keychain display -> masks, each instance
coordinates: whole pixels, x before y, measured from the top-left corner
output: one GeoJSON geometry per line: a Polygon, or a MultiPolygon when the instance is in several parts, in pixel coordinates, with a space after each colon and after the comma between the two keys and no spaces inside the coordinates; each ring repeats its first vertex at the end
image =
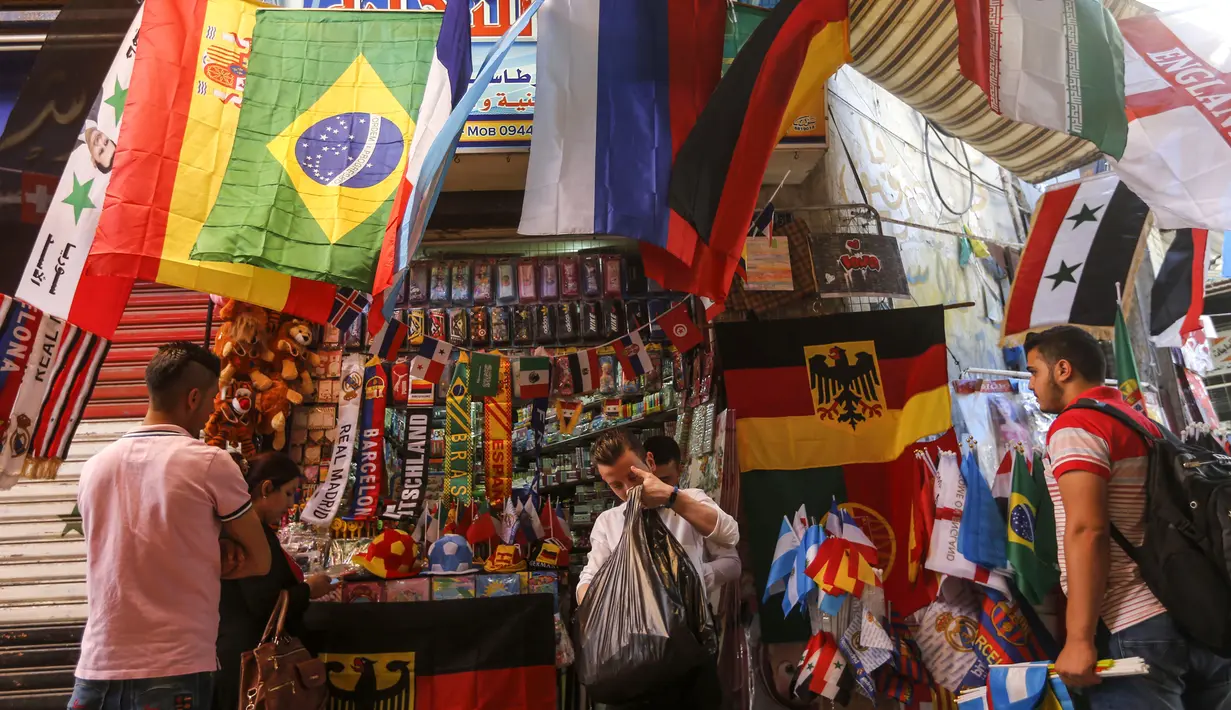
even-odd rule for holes
{"type": "Polygon", "coordinates": [[[431,267],[431,278],[430,301],[435,304],[444,304],[449,302],[450,288],[449,280],[450,276],[448,264],[443,262],[434,262],[431,267]]]}
{"type": "Polygon", "coordinates": [[[427,262],[413,262],[410,267],[408,277],[407,304],[413,306],[420,306],[429,303],[429,277],[430,267],[427,262]]]}
{"type": "Polygon", "coordinates": [[[501,303],[511,303],[516,302],[517,298],[516,279],[516,271],[515,264],[511,261],[506,260],[498,263],[496,267],[497,278],[496,285],[496,299],[501,303]]]}
{"type": "Polygon", "coordinates": [[[602,267],[603,284],[603,295],[612,298],[620,298],[623,294],[623,290],[622,259],[618,256],[602,256],[603,268],[602,267]]]}
{"type": "Polygon", "coordinates": [[[511,315],[509,307],[497,306],[490,309],[490,323],[491,341],[493,345],[505,345],[511,342],[511,315]]]}
{"type": "Polygon", "coordinates": [[[580,261],[578,257],[574,255],[561,257],[559,261],[561,274],[561,297],[566,299],[571,298],[579,298],[581,294],[580,261]]]}
{"type": "Polygon", "coordinates": [[[626,332],[623,303],[619,301],[604,301],[602,307],[602,332],[603,338],[609,340],[623,336],[626,332]]]}
{"type": "Polygon", "coordinates": [[[492,262],[488,260],[480,260],[474,263],[473,284],[473,301],[475,305],[488,305],[494,300],[493,289],[493,280],[492,276],[493,268],[492,262]]]}
{"type": "Polygon", "coordinates": [[[518,345],[529,345],[533,344],[534,326],[534,318],[533,307],[520,305],[514,308],[513,319],[513,344],[518,345]]]}
{"type": "Polygon", "coordinates": [[[488,323],[488,309],[482,306],[475,306],[470,311],[470,331],[472,344],[476,346],[485,346],[491,341],[488,323]]]}
{"type": "Polygon", "coordinates": [[[581,325],[580,329],[583,339],[589,341],[597,341],[601,339],[603,331],[602,324],[601,305],[596,302],[584,302],[580,304],[581,310],[581,325]]]}
{"type": "Polygon", "coordinates": [[[428,310],[427,335],[437,340],[445,340],[447,332],[447,314],[445,309],[441,308],[433,308],[428,310]]]}
{"type": "Polygon", "coordinates": [[[582,259],[582,295],[587,298],[599,298],[602,294],[601,258],[597,256],[587,256],[582,259]]]}
{"type": "Polygon", "coordinates": [[[553,344],[557,338],[557,322],[558,304],[540,304],[536,309],[536,328],[535,339],[538,344],[553,344]]]}
{"type": "Polygon", "coordinates": [[[465,261],[459,261],[452,264],[452,276],[451,299],[454,304],[470,302],[471,298],[471,262],[465,261]]]}
{"type": "Polygon", "coordinates": [[[534,303],[537,299],[537,294],[536,283],[537,277],[535,259],[521,259],[518,264],[518,294],[519,300],[523,303],[534,303]]]}
{"type": "Polygon", "coordinates": [[[539,298],[543,301],[557,301],[560,295],[559,282],[559,264],[555,258],[543,258],[538,260],[539,282],[539,298]]]}
{"type": "Polygon", "coordinates": [[[559,339],[562,343],[575,343],[581,339],[580,324],[580,303],[573,302],[560,304],[558,333],[559,339]]]}
{"type": "Polygon", "coordinates": [[[417,346],[422,344],[425,333],[425,311],[421,308],[413,308],[408,311],[406,322],[409,330],[407,341],[407,345],[417,346]]]}
{"type": "Polygon", "coordinates": [[[469,323],[468,312],[466,308],[456,307],[448,310],[448,341],[455,346],[463,346],[469,343],[469,323]]]}

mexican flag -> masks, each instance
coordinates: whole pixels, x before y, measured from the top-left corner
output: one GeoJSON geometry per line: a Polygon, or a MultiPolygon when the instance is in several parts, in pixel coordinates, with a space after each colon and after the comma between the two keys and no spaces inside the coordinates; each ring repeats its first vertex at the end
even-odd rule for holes
{"type": "Polygon", "coordinates": [[[1116,374],[1122,396],[1126,403],[1138,410],[1144,412],[1144,402],[1140,388],[1138,371],[1133,354],[1128,329],[1121,311],[1118,307],[1116,313],[1114,340],[1114,347],[1116,374]]]}
{"type": "Polygon", "coordinates": [[[1129,129],[1125,112],[1124,40],[1113,17],[1098,0],[955,0],[959,27],[959,56],[962,75],[983,89],[993,110],[1007,118],[1052,129],[1089,140],[1105,153],[1118,159],[1124,154],[1129,129]]]}

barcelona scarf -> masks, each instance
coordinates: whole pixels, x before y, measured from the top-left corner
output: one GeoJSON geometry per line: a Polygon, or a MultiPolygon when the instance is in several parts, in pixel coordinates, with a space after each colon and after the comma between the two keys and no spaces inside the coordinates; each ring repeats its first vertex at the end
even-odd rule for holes
{"type": "Polygon", "coordinates": [[[353,491],[351,512],[347,519],[358,521],[372,520],[376,518],[381,495],[384,489],[385,460],[384,441],[387,377],[383,364],[379,358],[372,358],[364,368],[364,400],[361,406],[358,473],[353,491]]]}
{"type": "Polygon", "coordinates": [[[446,399],[445,441],[446,453],[444,465],[445,484],[443,494],[443,501],[449,507],[455,499],[469,504],[472,490],[473,456],[471,445],[472,430],[471,409],[472,400],[469,389],[469,354],[462,350],[454,368],[446,399]]]}
{"type": "Polygon", "coordinates": [[[35,423],[32,448],[23,465],[23,477],[35,479],[53,479],[65,457],[110,345],[106,339],[69,325],[61,350],[61,354],[49,375],[50,385],[35,423]]]}
{"type": "MultiPolygon", "coordinates": [[[[956,450],[950,412],[943,309],[939,306],[773,321],[720,323],[715,325],[729,406],[736,412],[736,438],[752,568],[759,589],[766,585],[783,509],[827,510],[835,499],[875,545],[887,600],[903,615],[926,606],[936,596],[936,574],[922,571],[910,579],[910,536],[916,520],[915,502],[919,489],[916,451],[935,458],[940,450],[956,450]],[[917,440],[943,434],[925,444],[917,440]]],[[[762,607],[762,634],[766,643],[805,641],[811,634],[802,616],[785,620],[778,608],[762,607]]]]}
{"type": "Polygon", "coordinates": [[[513,457],[512,434],[513,408],[511,365],[509,360],[501,358],[499,367],[497,395],[484,399],[484,463],[486,470],[486,491],[488,502],[493,509],[501,507],[505,499],[512,495],[513,471],[513,457]]]}

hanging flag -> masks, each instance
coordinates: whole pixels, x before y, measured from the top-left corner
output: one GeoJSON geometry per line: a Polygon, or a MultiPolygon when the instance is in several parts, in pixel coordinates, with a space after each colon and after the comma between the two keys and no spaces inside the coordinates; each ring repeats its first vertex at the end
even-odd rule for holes
{"type": "Polygon", "coordinates": [[[515,396],[520,399],[528,399],[547,398],[550,393],[551,360],[547,357],[520,357],[513,360],[513,383],[515,396]]]}
{"type": "Polygon", "coordinates": [[[973,581],[990,586],[1007,593],[1009,588],[1006,576],[975,564],[958,551],[963,518],[968,499],[967,484],[958,464],[958,455],[951,450],[946,450],[940,454],[936,475],[936,514],[928,555],[924,564],[925,569],[944,575],[973,581]]]}
{"type": "Polygon", "coordinates": [[[1174,232],[1173,239],[1153,284],[1151,293],[1150,334],[1155,347],[1182,347],[1189,334],[1202,329],[1201,316],[1204,309],[1205,281],[1208,270],[1208,231],[1203,229],[1179,229],[1174,232]]]}
{"type": "MultiPolygon", "coordinates": [[[[1018,588],[1029,603],[1039,605],[1059,581],[1059,571],[1054,565],[1044,561],[1037,555],[1036,544],[1043,530],[1039,523],[1043,499],[1048,498],[1047,488],[1039,486],[1029,469],[1023,453],[1019,450],[1014,453],[1013,474],[1013,487],[1009,505],[1007,559],[1013,569],[1018,588]]],[[[1054,546],[1054,522],[1051,528],[1054,546]]]]}
{"type": "Polygon", "coordinates": [[[809,701],[815,695],[809,688],[810,684],[820,660],[822,646],[821,635],[818,633],[810,638],[798,664],[790,685],[792,696],[809,701]]]}
{"type": "Polygon", "coordinates": [[[63,356],[48,376],[50,384],[35,424],[32,448],[24,463],[22,477],[32,479],[54,479],[61,463],[65,460],[72,438],[110,346],[107,340],[69,325],[69,333],[62,346],[63,356]]]}
{"type": "Polygon", "coordinates": [[[1225,57],[1231,50],[1231,40],[1220,30],[1226,26],[1221,4],[1215,3],[1182,11],[1129,17],[1118,23],[1124,38],[1126,102],[1130,121],[1127,147],[1122,158],[1111,163],[1114,170],[1152,209],[1158,226],[1165,229],[1197,228],[1223,230],[1231,226],[1231,132],[1227,124],[1229,105],[1225,57]]]}
{"type": "Polygon", "coordinates": [[[477,353],[471,355],[470,380],[469,386],[472,397],[489,397],[496,396],[499,390],[499,375],[504,358],[497,354],[477,353]]]}
{"type": "Polygon", "coordinates": [[[410,369],[411,377],[430,382],[434,384],[439,384],[445,368],[453,351],[453,346],[444,341],[424,336],[423,341],[412,361],[410,369]]]}
{"type": "Polygon", "coordinates": [[[808,593],[816,586],[815,580],[807,573],[808,566],[816,557],[821,544],[825,541],[825,534],[819,525],[806,526],[801,537],[793,568],[787,583],[783,603],[783,614],[787,614],[793,609],[806,601],[808,593]]]}
{"type": "Polygon", "coordinates": [[[1079,325],[1101,339],[1111,339],[1118,302],[1116,284],[1123,285],[1123,302],[1131,302],[1134,278],[1145,241],[1142,237],[1149,227],[1149,208],[1113,174],[1107,173],[1073,184],[1047,191],[1039,202],[1013,285],[1003,327],[1003,345],[1019,345],[1027,333],[1063,324],[1079,325]]]}
{"type": "Polygon", "coordinates": [[[835,701],[843,692],[843,679],[848,667],[848,662],[834,638],[823,631],[821,635],[821,649],[812,678],[808,686],[811,691],[820,696],[835,701]]]}
{"type": "Polygon", "coordinates": [[[768,577],[762,601],[766,602],[774,594],[786,591],[786,584],[795,567],[795,559],[799,553],[800,540],[789,520],[784,516],[768,573],[768,577]]]}
{"type": "Polygon", "coordinates": [[[923,571],[924,562],[928,555],[929,545],[935,523],[936,507],[935,501],[936,473],[934,463],[924,454],[920,453],[915,456],[915,476],[909,480],[912,487],[910,502],[911,510],[910,527],[907,542],[908,582],[915,583],[923,571]]]}
{"type": "Polygon", "coordinates": [[[974,0],[956,0],[959,37],[959,60],[962,74],[982,89],[993,111],[1009,119],[1040,126],[1083,138],[1095,144],[1102,152],[1118,159],[1123,155],[1128,134],[1128,123],[1124,108],[1124,56],[1122,38],[1113,16],[1098,0],[1062,0],[1054,2],[1031,0],[1001,0],[991,3],[974,0]]]}
{"type": "Polygon", "coordinates": [[[624,381],[634,381],[637,377],[645,375],[653,369],[653,363],[646,349],[639,330],[635,330],[611,343],[620,362],[624,381]]]}
{"type": "Polygon", "coordinates": [[[1144,412],[1144,401],[1141,391],[1139,377],[1128,329],[1121,311],[1117,307],[1114,337],[1114,347],[1116,375],[1120,391],[1125,402],[1139,411],[1144,412]]]}
{"type": "Polygon", "coordinates": [[[400,319],[393,319],[385,322],[378,333],[372,338],[369,349],[370,354],[383,360],[393,362],[396,358],[406,340],[409,330],[408,326],[400,319]]]}
{"type": "MultiPolygon", "coordinates": [[[[848,19],[847,0],[782,0],[755,29],[715,89],[678,152],[670,175],[669,202],[674,219],[681,219],[695,230],[697,239],[682,251],[670,250],[667,256],[645,250],[646,274],[670,290],[681,290],[722,301],[726,296],[741,255],[761,183],[795,85],[814,39],[829,23],[842,24],[848,19]]],[[[830,76],[849,59],[849,42],[843,33],[843,42],[835,44],[824,66],[814,65],[808,68],[814,82],[830,76]]]]}
{"type": "Polygon", "coordinates": [[[513,473],[514,466],[512,433],[513,421],[513,405],[511,363],[502,357],[498,366],[497,393],[484,399],[484,447],[485,487],[487,499],[492,508],[497,508],[512,495],[513,473]]]}
{"type": "Polygon", "coordinates": [[[124,116],[125,139],[115,152],[114,166],[94,241],[69,316],[70,321],[106,338],[114,333],[135,279],[221,295],[322,323],[327,321],[335,300],[335,286],[249,266],[194,261],[188,256],[212,207],[232,151],[246,82],[257,4],[238,0],[172,0],[147,5],[124,116]]]}
{"type": "Polygon", "coordinates": [[[702,344],[703,337],[693,320],[686,303],[680,303],[656,319],[657,325],[663,329],[671,341],[682,354],[702,344]]]}
{"type": "Polygon", "coordinates": [[[471,406],[472,400],[469,390],[469,354],[462,350],[454,367],[446,399],[444,483],[443,500],[446,504],[455,499],[467,504],[471,498],[473,469],[472,431],[471,406]]]}
{"type": "Polygon", "coordinates": [[[17,297],[50,315],[64,319],[68,317],[78,282],[92,243],[112,170],[115,147],[119,140],[125,104],[132,76],[138,29],[141,24],[142,12],[139,8],[103,80],[102,87],[83,127],[77,144],[68,155],[68,159],[15,292],[17,297]]]}
{"type": "Polygon", "coordinates": [[[1007,564],[1006,550],[1007,540],[1007,530],[1004,518],[998,510],[990,489],[979,468],[976,455],[971,447],[962,460],[960,471],[966,487],[966,498],[959,531],[957,551],[973,563],[989,569],[1005,568],[1007,564]]]}
{"type": "Polygon", "coordinates": [[[566,360],[567,367],[573,386],[574,394],[578,395],[587,394],[599,388],[601,371],[597,349],[586,349],[581,351],[567,355],[566,360]]]}
{"type": "Polygon", "coordinates": [[[1043,454],[1041,450],[1036,449],[1031,464],[1030,472],[1037,489],[1044,491],[1037,506],[1036,521],[1035,556],[1044,567],[1059,570],[1058,557],[1058,544],[1054,504],[1049,494],[1045,478],[1043,454]]]}
{"type": "Polygon", "coordinates": [[[540,19],[538,51],[540,71],[535,99],[539,132],[532,140],[520,234],[610,234],[631,237],[689,265],[696,238],[689,225],[670,214],[665,187],[669,184],[673,159],[720,77],[726,5],[712,0],[686,0],[668,4],[653,0],[550,0],[540,19]]]}
{"type": "Polygon", "coordinates": [[[371,296],[353,289],[342,287],[337,289],[334,303],[331,308],[327,322],[343,333],[349,332],[353,324],[358,317],[366,313],[371,303],[371,296]]]}
{"type": "Polygon", "coordinates": [[[343,358],[339,380],[340,384],[335,429],[329,439],[333,444],[333,454],[329,464],[327,476],[318,485],[300,515],[300,521],[311,526],[326,527],[331,524],[337,513],[349,479],[351,461],[359,435],[359,416],[362,402],[364,379],[364,357],[359,354],[348,354],[343,358]]]}
{"type": "Polygon", "coordinates": [[[387,374],[380,358],[374,357],[364,367],[364,396],[360,421],[359,465],[352,496],[351,511],[347,519],[359,521],[376,519],[380,499],[385,489],[385,421],[387,374]]]}
{"type": "Polygon", "coordinates": [[[397,501],[386,505],[381,517],[386,520],[399,521],[419,521],[427,489],[431,448],[433,410],[432,406],[417,406],[406,409],[405,442],[402,448],[403,466],[400,492],[397,501]]]}
{"type": "Polygon", "coordinates": [[[580,415],[584,408],[584,402],[577,400],[570,400],[556,399],[555,404],[556,416],[560,434],[565,437],[572,435],[580,419],[580,415]]]}
{"type": "Polygon", "coordinates": [[[989,676],[987,690],[995,710],[1033,710],[1037,707],[1048,687],[1048,663],[1042,662],[991,666],[989,676]]]}

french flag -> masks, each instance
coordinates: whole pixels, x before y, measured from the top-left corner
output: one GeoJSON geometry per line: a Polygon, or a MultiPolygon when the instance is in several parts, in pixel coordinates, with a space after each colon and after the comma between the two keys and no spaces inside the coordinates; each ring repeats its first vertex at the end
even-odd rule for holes
{"type": "Polygon", "coordinates": [[[690,263],[695,250],[696,232],[668,208],[667,193],[673,159],[719,79],[727,3],[716,0],[546,0],[540,15],[535,122],[519,233],[524,235],[607,234],[631,237],[690,263]]]}

